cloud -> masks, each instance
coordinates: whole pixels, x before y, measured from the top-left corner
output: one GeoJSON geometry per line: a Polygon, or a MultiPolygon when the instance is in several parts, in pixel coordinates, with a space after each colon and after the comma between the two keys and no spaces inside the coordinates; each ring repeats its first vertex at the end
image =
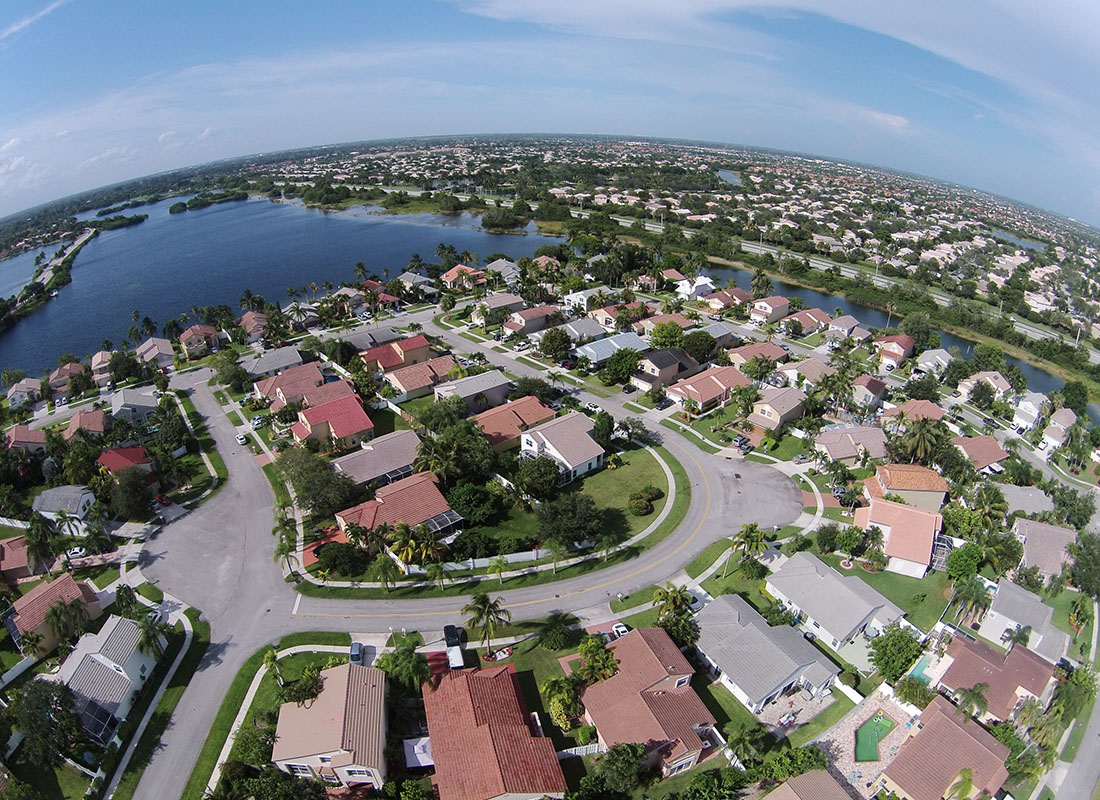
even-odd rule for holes
{"type": "Polygon", "coordinates": [[[85,160],[76,166],[77,171],[88,169],[106,163],[117,163],[132,160],[138,155],[140,151],[128,145],[122,145],[109,148],[85,160]]]}
{"type": "Polygon", "coordinates": [[[157,136],[157,141],[162,143],[171,139],[176,136],[176,132],[173,130],[164,131],[157,136]]]}
{"type": "Polygon", "coordinates": [[[22,140],[18,137],[13,137],[6,142],[2,145],[0,145],[0,153],[6,152],[13,149],[19,145],[22,140]]]}
{"type": "Polygon", "coordinates": [[[71,0],[56,0],[36,13],[27,16],[9,25],[0,31],[0,42],[23,31],[61,7],[67,4],[71,0]]]}

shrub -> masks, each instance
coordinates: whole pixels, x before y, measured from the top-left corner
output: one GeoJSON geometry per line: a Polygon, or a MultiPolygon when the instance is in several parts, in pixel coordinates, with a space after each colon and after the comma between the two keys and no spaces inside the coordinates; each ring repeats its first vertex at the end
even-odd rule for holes
{"type": "Polygon", "coordinates": [[[577,731],[576,736],[579,744],[583,746],[588,744],[595,738],[596,730],[594,726],[588,725],[580,727],[577,731]]]}
{"type": "Polygon", "coordinates": [[[836,548],[836,540],[839,533],[839,527],[835,524],[827,524],[817,530],[815,537],[819,551],[823,554],[827,554],[833,552],[836,548]]]}
{"type": "Polygon", "coordinates": [[[369,567],[369,560],[366,553],[363,549],[349,543],[331,542],[322,546],[317,553],[319,568],[347,577],[362,574],[369,567]]]}
{"type": "Polygon", "coordinates": [[[664,492],[658,487],[648,484],[630,496],[631,498],[638,497],[642,498],[651,502],[654,502],[664,496],[664,492]]]}
{"type": "Polygon", "coordinates": [[[740,568],[743,575],[750,580],[761,580],[766,577],[769,571],[765,565],[757,559],[751,557],[742,561],[740,568]]]}
{"type": "Polygon", "coordinates": [[[651,502],[641,497],[633,496],[628,500],[628,509],[633,516],[645,516],[653,512],[654,508],[651,502]]]}
{"type": "Polygon", "coordinates": [[[858,675],[853,672],[845,671],[840,674],[839,677],[840,682],[846,686],[854,688],[858,685],[858,675]]]}

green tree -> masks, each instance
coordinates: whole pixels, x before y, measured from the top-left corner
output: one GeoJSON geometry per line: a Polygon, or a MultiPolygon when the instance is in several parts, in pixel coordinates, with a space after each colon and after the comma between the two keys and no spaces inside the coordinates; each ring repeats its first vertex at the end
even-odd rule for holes
{"type": "Polygon", "coordinates": [[[911,630],[895,622],[890,625],[878,636],[871,639],[870,644],[872,655],[871,660],[879,672],[888,683],[893,684],[905,675],[915,662],[923,648],[918,638],[911,630]]]}
{"type": "Polygon", "coordinates": [[[620,743],[614,745],[601,755],[595,765],[595,773],[605,781],[606,785],[624,791],[631,792],[642,786],[646,773],[646,750],[644,744],[632,743],[620,743]]]}
{"type": "Polygon", "coordinates": [[[525,459],[518,462],[514,482],[520,490],[538,500],[545,500],[553,496],[557,492],[561,475],[560,469],[556,461],[548,457],[541,456],[533,459],[525,459]]]}
{"type": "Polygon", "coordinates": [[[968,396],[968,399],[972,405],[981,410],[989,409],[995,399],[995,394],[992,386],[984,380],[980,380],[975,383],[968,396]]]}
{"type": "Polygon", "coordinates": [[[731,541],[731,548],[741,551],[741,563],[743,564],[750,558],[757,558],[765,553],[768,546],[764,533],[759,527],[757,522],[745,523],[731,541]]]}
{"type": "Polygon", "coordinates": [[[24,757],[31,763],[41,766],[55,766],[61,763],[63,754],[71,751],[84,740],[82,725],[74,710],[74,697],[72,691],[64,684],[51,681],[33,680],[26,683],[15,697],[12,706],[12,718],[14,725],[24,736],[22,747],[24,757]]]}
{"type": "Polygon", "coordinates": [[[956,604],[956,619],[961,618],[971,611],[989,606],[990,600],[990,592],[983,580],[974,573],[955,581],[953,585],[953,600],[956,604]]]}
{"type": "Polygon", "coordinates": [[[426,655],[417,651],[415,642],[407,639],[402,639],[394,649],[379,656],[376,663],[378,668],[385,672],[390,678],[414,694],[419,686],[430,677],[431,673],[426,655]]]}
{"type": "Polygon", "coordinates": [[[600,379],[607,385],[626,383],[637,369],[641,354],[633,348],[623,348],[612,355],[605,363],[599,373],[600,379]]]}
{"type": "Polygon", "coordinates": [[[988,702],[986,697],[989,687],[984,683],[979,683],[968,689],[961,689],[956,692],[957,704],[956,714],[965,718],[984,714],[988,707],[988,702]]]}
{"type": "Polygon", "coordinates": [[[282,671],[279,665],[279,656],[278,652],[274,647],[270,647],[264,654],[263,660],[263,664],[266,669],[274,675],[280,687],[285,683],[282,671]]]}
{"type": "Polygon", "coordinates": [[[595,415],[592,434],[593,440],[607,451],[611,446],[611,440],[615,427],[615,423],[613,417],[605,411],[601,411],[595,415]]]}
{"type": "Polygon", "coordinates": [[[677,586],[668,581],[665,586],[656,588],[653,594],[653,603],[658,609],[659,616],[676,615],[684,612],[689,609],[691,598],[686,586],[677,586]]]}
{"type": "Polygon", "coordinates": [[[573,347],[573,342],[564,329],[559,326],[546,331],[542,336],[539,343],[539,349],[543,355],[554,361],[558,361],[565,357],[573,347]]]}
{"type": "Polygon", "coordinates": [[[969,542],[963,546],[952,551],[947,557],[946,561],[947,575],[953,581],[959,581],[976,575],[983,560],[983,548],[975,542],[969,542]]]}
{"type": "Polygon", "coordinates": [[[972,507],[985,526],[986,530],[991,531],[999,530],[1003,524],[1005,516],[1008,511],[1008,504],[1002,491],[996,486],[990,483],[984,483],[979,487],[974,496],[972,507]]]}
{"type": "Polygon", "coordinates": [[[371,567],[371,572],[376,581],[381,584],[386,594],[401,574],[401,570],[393,560],[385,553],[380,553],[376,558],[371,567]]]}
{"type": "Polygon", "coordinates": [[[488,651],[492,649],[492,639],[498,627],[510,621],[512,617],[511,612],[504,607],[502,598],[491,599],[487,593],[480,592],[473,595],[470,602],[462,608],[468,626],[480,629],[482,643],[488,651]]]}
{"type": "Polygon", "coordinates": [[[710,360],[714,355],[717,343],[714,337],[705,331],[699,330],[686,334],[683,338],[683,348],[689,355],[701,364],[710,360]]]}
{"type": "Polygon", "coordinates": [[[559,496],[541,503],[538,508],[537,515],[539,537],[543,542],[558,541],[571,546],[587,540],[595,541],[604,527],[604,515],[591,497],[585,494],[569,494],[559,496]]]}
{"type": "Polygon", "coordinates": [[[1079,418],[1084,418],[1087,414],[1088,392],[1086,385],[1079,381],[1071,380],[1066,383],[1062,388],[1061,393],[1065,407],[1069,408],[1075,412],[1079,418]]]}
{"type": "Polygon", "coordinates": [[[578,649],[582,664],[576,671],[577,677],[586,684],[591,684],[610,678],[619,671],[619,662],[601,636],[585,636],[578,649]]]}
{"type": "Polygon", "coordinates": [[[166,638],[172,630],[166,623],[162,622],[153,614],[145,614],[137,622],[139,630],[139,651],[153,653],[158,659],[163,655],[164,649],[161,641],[162,637],[166,638]]]}
{"type": "Polygon", "coordinates": [[[682,347],[684,340],[684,334],[683,329],[677,322],[672,321],[655,324],[650,335],[650,344],[653,349],[674,348],[682,347]]]}
{"type": "Polygon", "coordinates": [[[762,268],[758,268],[754,271],[751,283],[751,290],[755,298],[758,299],[769,295],[772,290],[772,280],[762,268]]]}

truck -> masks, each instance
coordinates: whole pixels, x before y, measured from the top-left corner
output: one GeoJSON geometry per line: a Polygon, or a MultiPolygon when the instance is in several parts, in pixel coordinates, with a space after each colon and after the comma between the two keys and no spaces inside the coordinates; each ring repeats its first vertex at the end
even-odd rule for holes
{"type": "Polygon", "coordinates": [[[465,663],[462,645],[462,629],[454,625],[446,625],[444,628],[444,637],[448,662],[450,669],[455,670],[464,669],[465,663]]]}

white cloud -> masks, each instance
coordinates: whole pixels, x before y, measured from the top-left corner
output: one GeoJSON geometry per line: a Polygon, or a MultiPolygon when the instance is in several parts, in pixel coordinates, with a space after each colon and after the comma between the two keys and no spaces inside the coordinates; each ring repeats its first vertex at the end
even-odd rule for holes
{"type": "Polygon", "coordinates": [[[157,141],[162,143],[171,139],[176,136],[176,132],[173,130],[168,130],[158,134],[157,141]]]}
{"type": "Polygon", "coordinates": [[[2,145],[0,145],[0,153],[6,152],[13,149],[19,145],[22,140],[18,137],[13,137],[6,142],[2,145]]]}
{"type": "Polygon", "coordinates": [[[0,30],[0,42],[25,30],[54,11],[70,2],[70,0],[56,0],[36,13],[27,16],[15,22],[0,30]]]}

